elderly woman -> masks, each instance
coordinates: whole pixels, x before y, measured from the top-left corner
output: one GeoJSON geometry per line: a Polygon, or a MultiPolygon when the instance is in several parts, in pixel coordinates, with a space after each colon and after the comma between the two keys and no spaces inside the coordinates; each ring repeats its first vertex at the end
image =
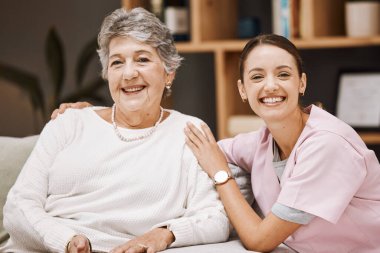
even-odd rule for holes
{"type": "Polygon", "coordinates": [[[114,102],[113,108],[70,110],[45,126],[33,151],[15,184],[9,193],[4,210],[4,225],[10,235],[10,239],[0,252],[89,252],[93,251],[132,252],[158,252],[170,247],[225,241],[229,234],[229,223],[221,203],[211,181],[199,166],[195,157],[185,143],[184,127],[188,121],[200,126],[200,119],[184,115],[176,111],[163,109],[160,105],[165,90],[170,88],[181,59],[177,52],[169,31],[154,15],[141,8],[130,10],[118,9],[105,19],[98,37],[99,54],[103,69],[103,77],[108,80],[110,92],[114,102]]]}

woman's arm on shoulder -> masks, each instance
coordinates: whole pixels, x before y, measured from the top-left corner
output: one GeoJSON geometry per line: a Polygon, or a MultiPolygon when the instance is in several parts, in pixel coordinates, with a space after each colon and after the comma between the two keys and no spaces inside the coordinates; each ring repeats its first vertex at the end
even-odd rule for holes
{"type": "MultiPolygon", "coordinates": [[[[241,193],[239,188],[235,180],[228,180],[226,183],[215,186],[218,192],[230,220],[246,248],[250,250],[266,252],[272,250],[282,243],[286,238],[297,230],[302,225],[283,220],[273,214],[269,214],[263,221],[255,212],[241,193]]],[[[224,170],[231,173],[223,153],[217,144],[210,130],[207,126],[201,126],[205,135],[191,125],[186,133],[188,138],[187,144],[192,150],[202,167],[211,178],[219,171],[224,170]]]]}

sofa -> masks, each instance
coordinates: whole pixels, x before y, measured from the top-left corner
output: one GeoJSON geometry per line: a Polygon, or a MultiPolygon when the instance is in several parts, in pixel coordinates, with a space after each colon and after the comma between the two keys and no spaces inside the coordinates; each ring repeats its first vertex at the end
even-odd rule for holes
{"type": "MultiPolygon", "coordinates": [[[[9,190],[14,183],[18,175],[35,144],[38,138],[38,135],[20,138],[14,137],[0,137],[0,193],[0,208],[2,210],[9,190]]],[[[253,252],[246,250],[236,236],[232,235],[229,241],[222,243],[210,244],[179,248],[172,248],[163,252],[167,253],[191,253],[195,252],[200,253],[236,253],[253,252]]],[[[0,214],[0,244],[4,243],[9,237],[3,227],[3,211],[0,214]]],[[[280,245],[274,252],[295,252],[283,245],[280,245]]]]}

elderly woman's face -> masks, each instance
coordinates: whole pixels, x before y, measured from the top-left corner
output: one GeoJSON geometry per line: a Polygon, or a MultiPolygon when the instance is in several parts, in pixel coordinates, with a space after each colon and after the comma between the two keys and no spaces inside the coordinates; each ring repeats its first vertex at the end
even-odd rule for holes
{"type": "Polygon", "coordinates": [[[172,82],[173,74],[167,74],[163,64],[155,48],[128,37],[115,37],[110,41],[109,48],[108,78],[111,95],[114,101],[120,109],[128,111],[149,110],[154,110],[158,108],[161,102],[162,96],[166,83],[172,82]]]}

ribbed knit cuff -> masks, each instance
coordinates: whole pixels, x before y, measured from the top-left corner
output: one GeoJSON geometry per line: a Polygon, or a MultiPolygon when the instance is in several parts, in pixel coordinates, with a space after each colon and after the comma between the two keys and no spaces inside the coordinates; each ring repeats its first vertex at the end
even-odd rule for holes
{"type": "Polygon", "coordinates": [[[70,239],[71,238],[76,234],[73,230],[68,228],[65,226],[60,226],[58,227],[56,222],[44,221],[46,222],[41,222],[35,226],[37,231],[48,231],[44,234],[43,238],[45,246],[49,251],[58,252],[64,252],[66,247],[66,245],[70,239]]]}
{"type": "Polygon", "coordinates": [[[194,232],[190,223],[189,220],[181,219],[177,219],[179,220],[172,220],[168,225],[168,229],[173,233],[175,237],[175,241],[169,246],[171,247],[179,247],[193,245],[194,243],[194,232]]]}

